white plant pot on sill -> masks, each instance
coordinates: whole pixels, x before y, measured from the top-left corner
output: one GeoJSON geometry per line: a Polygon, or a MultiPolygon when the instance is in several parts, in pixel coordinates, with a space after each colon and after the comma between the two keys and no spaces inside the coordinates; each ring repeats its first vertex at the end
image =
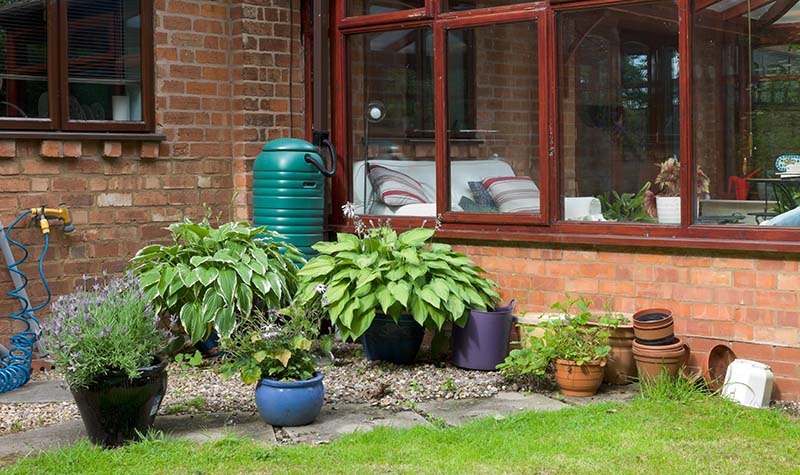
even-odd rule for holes
{"type": "Polygon", "coordinates": [[[656,200],[658,219],[659,223],[664,224],[680,224],[681,220],[680,197],[667,197],[657,196],[656,200]]]}

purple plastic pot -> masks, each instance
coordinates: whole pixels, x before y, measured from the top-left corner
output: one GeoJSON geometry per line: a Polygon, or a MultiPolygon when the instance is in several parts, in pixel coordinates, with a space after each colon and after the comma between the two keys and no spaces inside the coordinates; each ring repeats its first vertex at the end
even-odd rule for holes
{"type": "Polygon", "coordinates": [[[453,354],[452,361],[454,365],[462,368],[491,371],[496,370],[496,366],[504,361],[509,351],[509,343],[512,320],[512,313],[517,301],[513,299],[507,306],[496,307],[494,312],[471,310],[465,327],[461,328],[456,325],[453,326],[453,354]]]}

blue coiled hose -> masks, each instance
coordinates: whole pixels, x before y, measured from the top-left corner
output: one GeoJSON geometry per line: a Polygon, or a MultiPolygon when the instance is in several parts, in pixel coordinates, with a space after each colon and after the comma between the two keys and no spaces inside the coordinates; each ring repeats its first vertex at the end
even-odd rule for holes
{"type": "Polygon", "coordinates": [[[45,242],[43,251],[38,260],[38,271],[47,295],[46,300],[40,305],[33,307],[29,307],[28,301],[20,294],[27,285],[28,277],[17,268],[26,260],[29,254],[27,248],[10,237],[10,232],[19,221],[30,214],[30,210],[22,214],[7,228],[6,235],[8,242],[22,250],[23,254],[21,259],[8,266],[9,271],[18,275],[22,280],[22,285],[6,294],[22,301],[22,309],[7,317],[24,323],[24,329],[10,338],[11,347],[8,354],[0,357],[0,394],[22,386],[30,379],[33,351],[39,336],[34,328],[39,329],[39,322],[33,312],[43,309],[50,301],[51,293],[43,272],[43,262],[49,247],[49,234],[45,234],[45,242]]]}

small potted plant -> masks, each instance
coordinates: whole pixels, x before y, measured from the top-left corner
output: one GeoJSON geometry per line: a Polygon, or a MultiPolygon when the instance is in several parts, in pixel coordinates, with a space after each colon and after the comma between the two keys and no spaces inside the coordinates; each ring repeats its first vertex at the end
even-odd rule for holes
{"type": "Polygon", "coordinates": [[[229,338],[237,323],[237,319],[247,319],[257,302],[268,308],[281,308],[287,305],[296,289],[297,264],[305,262],[292,244],[280,241],[282,236],[263,227],[251,227],[247,222],[230,222],[215,228],[206,219],[196,224],[187,218],[183,222],[171,224],[169,228],[175,243],[171,245],[152,245],[140,249],[132,260],[133,268],[157,314],[177,315],[192,344],[219,337],[229,338]]]}
{"type": "MultiPolygon", "coordinates": [[[[659,172],[654,181],[660,188],[658,195],[648,192],[645,200],[651,202],[646,205],[652,210],[652,200],[655,196],[655,208],[659,223],[674,224],[680,224],[680,197],[681,193],[680,178],[681,165],[677,158],[673,156],[662,162],[655,165],[659,167],[659,172]]],[[[695,179],[696,192],[698,199],[704,199],[709,196],[710,188],[710,178],[698,167],[695,179]]]]}
{"type": "Polygon", "coordinates": [[[609,336],[608,329],[602,325],[588,325],[595,318],[589,307],[591,303],[583,298],[571,299],[567,294],[567,301],[554,303],[551,307],[564,317],[543,322],[544,335],[531,337],[529,346],[511,352],[505,362],[498,366],[502,371],[536,375],[544,375],[550,363],[554,363],[556,381],[563,394],[570,396],[590,396],[595,394],[603,380],[606,360],[611,348],[608,342],[609,336]]]}
{"type": "Polygon", "coordinates": [[[342,208],[346,216],[353,221],[355,233],[338,233],[336,242],[319,242],[312,247],[320,254],[312,259],[299,271],[300,285],[298,295],[301,306],[314,299],[318,288],[324,288],[327,313],[343,338],[361,338],[368,359],[405,363],[412,363],[422,342],[424,328],[438,333],[449,320],[462,327],[466,324],[470,309],[481,310],[493,309],[499,296],[495,289],[496,284],[483,276],[485,272],[464,255],[453,250],[450,245],[430,242],[438,228],[420,227],[397,234],[389,222],[378,222],[377,226],[367,226],[355,212],[353,205],[348,203],[342,208]]]}
{"type": "MultiPolygon", "coordinates": [[[[294,307],[281,311],[272,308],[266,312],[257,311],[242,323],[239,329],[229,338],[222,339],[221,345],[225,351],[223,373],[227,378],[238,372],[245,384],[256,384],[255,399],[259,413],[263,420],[272,426],[301,426],[313,422],[320,413],[324,399],[323,374],[316,370],[312,348],[319,335],[319,306],[312,304],[302,309],[294,307]]],[[[319,289],[315,303],[319,303],[323,289],[319,289]]]]}
{"type": "Polygon", "coordinates": [[[136,278],[129,273],[125,277],[112,279],[108,282],[97,282],[90,288],[84,287],[74,293],[60,297],[51,305],[51,316],[43,330],[42,346],[51,356],[57,369],[63,373],[78,407],[89,437],[94,443],[106,446],[116,446],[136,438],[138,433],[145,434],[152,424],[165,394],[167,381],[166,362],[160,355],[168,344],[171,335],[165,330],[136,278]]]}

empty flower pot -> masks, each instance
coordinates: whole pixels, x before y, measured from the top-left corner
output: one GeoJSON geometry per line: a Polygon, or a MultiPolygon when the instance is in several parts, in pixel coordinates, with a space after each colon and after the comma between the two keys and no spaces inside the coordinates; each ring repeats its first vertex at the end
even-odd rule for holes
{"type": "Polygon", "coordinates": [[[645,345],[657,346],[671,343],[674,337],[674,321],[671,310],[660,308],[654,308],[652,309],[647,309],[637,312],[633,316],[633,326],[636,342],[645,345]]]}
{"type": "Polygon", "coordinates": [[[687,364],[690,349],[681,337],[677,337],[669,345],[661,346],[643,345],[634,340],[632,347],[634,357],[640,378],[644,378],[655,379],[664,370],[670,378],[676,378],[681,368],[687,364]]]}

